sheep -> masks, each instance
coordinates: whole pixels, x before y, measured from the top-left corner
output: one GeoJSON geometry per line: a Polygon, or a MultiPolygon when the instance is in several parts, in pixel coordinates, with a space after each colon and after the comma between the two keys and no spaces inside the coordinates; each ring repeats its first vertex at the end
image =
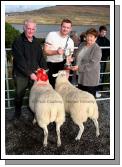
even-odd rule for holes
{"type": "Polygon", "coordinates": [[[47,126],[50,123],[55,121],[56,125],[57,139],[57,146],[61,146],[60,132],[60,128],[63,123],[64,123],[65,119],[65,112],[63,100],[61,96],[56,92],[50,84],[48,79],[47,75],[44,70],[39,74],[40,71],[38,69],[37,73],[38,79],[34,83],[30,91],[29,102],[29,106],[35,116],[34,115],[33,125],[36,121],[40,127],[44,130],[44,138],[43,145],[46,146],[47,146],[48,131],[47,126]],[[44,74],[47,78],[46,80],[44,76],[44,74]],[[39,76],[40,74],[41,76],[41,77],[39,76]]]}
{"type": "Polygon", "coordinates": [[[88,118],[92,119],[96,128],[96,136],[99,136],[99,126],[98,119],[99,113],[97,104],[95,99],[93,95],[85,91],[83,91],[77,88],[68,81],[68,72],[65,71],[65,70],[61,70],[63,71],[59,71],[57,74],[53,74],[53,77],[57,77],[56,80],[55,89],[62,97],[64,101],[65,111],[69,113],[70,113],[71,117],[75,124],[76,123],[79,127],[79,131],[77,137],[76,136],[75,140],[80,140],[83,132],[84,131],[84,127],[83,123],[87,121],[87,117],[88,118]]]}

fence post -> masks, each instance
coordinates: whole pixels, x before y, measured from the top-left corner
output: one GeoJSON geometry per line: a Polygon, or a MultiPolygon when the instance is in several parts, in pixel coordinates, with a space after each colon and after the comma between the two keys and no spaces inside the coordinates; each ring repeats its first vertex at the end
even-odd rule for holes
{"type": "MultiPolygon", "coordinates": [[[[6,81],[7,95],[7,99],[10,99],[9,92],[9,85],[8,78],[8,74],[7,61],[7,55],[5,50],[5,73],[6,77],[5,81],[6,81]]],[[[7,100],[8,108],[10,108],[10,100],[7,100]]]]}

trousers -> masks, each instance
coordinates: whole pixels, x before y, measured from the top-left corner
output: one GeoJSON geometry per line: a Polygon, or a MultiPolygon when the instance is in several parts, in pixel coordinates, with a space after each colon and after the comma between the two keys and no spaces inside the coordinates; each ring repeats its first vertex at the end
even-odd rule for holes
{"type": "Polygon", "coordinates": [[[59,70],[63,70],[64,68],[65,61],[64,63],[64,61],[62,62],[55,63],[49,62],[47,62],[47,65],[49,69],[48,73],[49,81],[53,88],[55,88],[55,82],[56,78],[52,76],[53,74],[58,73],[59,70]]]}
{"type": "Polygon", "coordinates": [[[97,86],[86,86],[79,84],[78,83],[78,88],[84,91],[86,91],[90,93],[95,97],[96,96],[97,86]]]}
{"type": "Polygon", "coordinates": [[[23,99],[25,95],[26,89],[29,88],[29,90],[32,86],[34,82],[35,81],[33,81],[28,78],[17,76],[15,78],[14,76],[15,88],[15,104],[14,102],[15,106],[15,114],[16,116],[20,116],[21,112],[22,102],[23,104],[23,99]]]}

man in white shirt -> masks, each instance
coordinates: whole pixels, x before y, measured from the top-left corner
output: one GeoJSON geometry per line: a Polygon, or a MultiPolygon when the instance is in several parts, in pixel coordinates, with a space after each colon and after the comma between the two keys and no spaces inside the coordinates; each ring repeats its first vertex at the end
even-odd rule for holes
{"type": "Polygon", "coordinates": [[[72,28],[72,22],[68,19],[64,19],[63,21],[62,19],[60,31],[52,32],[51,32],[47,35],[44,47],[44,51],[47,56],[47,63],[49,70],[48,77],[49,75],[49,80],[54,89],[55,85],[55,79],[56,78],[52,77],[52,74],[56,73],[60,70],[63,70],[64,68],[65,61],[64,59],[64,55],[66,50],[70,50],[73,54],[74,48],[74,43],[72,39],[70,38],[68,34],[71,32],[72,28]]]}

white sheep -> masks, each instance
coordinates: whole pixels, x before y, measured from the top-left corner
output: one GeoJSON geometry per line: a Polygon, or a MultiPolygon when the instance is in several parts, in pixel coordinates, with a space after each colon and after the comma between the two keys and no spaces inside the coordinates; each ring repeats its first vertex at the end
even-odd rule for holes
{"type": "Polygon", "coordinates": [[[45,81],[37,80],[39,81],[35,81],[34,84],[31,89],[29,99],[29,105],[31,109],[35,114],[35,117],[33,121],[34,124],[37,120],[38,125],[44,130],[44,140],[43,145],[46,146],[47,146],[48,131],[47,126],[50,123],[55,121],[56,123],[56,130],[58,139],[57,140],[57,146],[59,146],[61,145],[60,132],[60,128],[63,123],[64,123],[65,119],[65,112],[63,100],[61,96],[53,89],[49,82],[49,80],[45,81]]]}
{"type": "Polygon", "coordinates": [[[76,138],[74,139],[79,140],[80,140],[82,134],[84,130],[84,126],[83,123],[87,121],[87,117],[88,118],[92,119],[95,125],[96,129],[96,136],[99,136],[99,125],[97,120],[99,115],[98,108],[96,101],[93,95],[85,91],[83,91],[77,88],[71,84],[68,80],[68,74],[65,70],[61,70],[63,71],[59,71],[57,74],[53,74],[54,78],[55,77],[57,76],[56,80],[55,89],[62,97],[64,101],[65,111],[70,113],[71,117],[75,123],[79,126],[79,132],[76,138]]]}

